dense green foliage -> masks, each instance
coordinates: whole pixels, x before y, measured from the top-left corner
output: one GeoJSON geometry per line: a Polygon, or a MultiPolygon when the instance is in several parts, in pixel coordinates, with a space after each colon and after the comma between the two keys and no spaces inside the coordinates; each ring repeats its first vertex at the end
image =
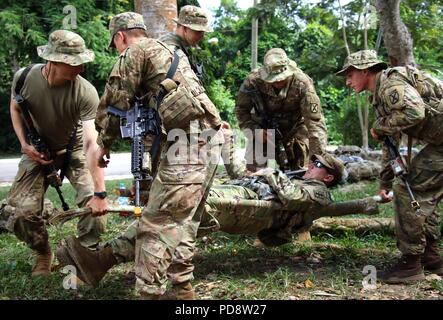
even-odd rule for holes
{"type": "MultiPolygon", "coordinates": [[[[205,41],[192,53],[205,63],[206,73],[204,82],[211,98],[220,110],[223,118],[237,126],[233,110],[238,89],[250,69],[251,61],[251,20],[254,16],[259,18],[259,31],[258,54],[260,64],[266,51],[274,47],[283,47],[292,59],[313,78],[324,108],[331,144],[361,144],[356,97],[345,88],[343,80],[333,75],[341,66],[346,55],[337,5],[337,1],[325,0],[313,5],[301,0],[262,0],[258,8],[241,11],[234,0],[222,0],[220,6],[216,11],[215,30],[204,39],[217,38],[219,43],[213,44],[205,41]]],[[[76,7],[78,28],[74,30],[84,37],[88,46],[94,50],[97,58],[93,63],[87,65],[85,77],[95,85],[100,94],[103,90],[104,82],[115,58],[115,52],[109,51],[106,45],[108,40],[107,25],[113,14],[133,9],[133,1],[127,0],[99,1],[82,0],[44,1],[26,0],[19,3],[9,0],[0,0],[0,22],[4,31],[0,36],[0,40],[4,45],[0,47],[0,149],[4,152],[17,152],[18,148],[9,117],[9,102],[10,82],[13,74],[18,68],[41,60],[37,57],[35,47],[45,43],[50,32],[61,27],[64,17],[63,8],[67,3],[76,7]]],[[[443,66],[443,41],[441,35],[443,24],[441,17],[443,7],[440,0],[419,1],[415,0],[403,0],[401,6],[402,18],[410,31],[415,43],[414,53],[418,64],[439,74],[443,66]]],[[[365,0],[355,0],[343,7],[347,23],[348,41],[352,52],[363,48],[363,31],[361,27],[365,0]]],[[[368,31],[368,41],[370,49],[375,46],[378,31],[376,26],[368,31]]],[[[178,0],[178,7],[188,4],[197,4],[197,0],[178,0]]],[[[379,53],[384,56],[386,51],[382,45],[379,53]]]]}
{"type": "Polygon", "coordinates": [[[69,12],[63,14],[63,9],[67,4],[76,7],[77,27],[73,30],[85,39],[87,47],[92,49],[95,53],[96,57],[95,61],[87,65],[84,76],[95,85],[100,94],[103,90],[105,81],[115,59],[116,53],[108,50],[107,46],[109,35],[107,27],[110,20],[114,14],[125,11],[133,10],[133,1],[126,0],[104,1],[76,0],[53,0],[43,1],[27,0],[18,2],[9,0],[0,0],[0,21],[3,31],[0,37],[0,42],[4,45],[0,46],[0,149],[4,152],[15,152],[19,150],[18,142],[13,131],[9,115],[10,84],[15,71],[32,63],[40,63],[44,61],[37,56],[36,46],[46,44],[48,36],[52,31],[63,28],[63,22],[69,12]]]}

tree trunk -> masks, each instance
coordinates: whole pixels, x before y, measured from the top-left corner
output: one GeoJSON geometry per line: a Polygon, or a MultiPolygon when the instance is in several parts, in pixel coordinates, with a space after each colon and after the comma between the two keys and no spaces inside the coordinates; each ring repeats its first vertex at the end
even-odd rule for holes
{"type": "Polygon", "coordinates": [[[415,62],[413,54],[413,41],[407,28],[402,21],[400,15],[400,0],[376,0],[375,4],[379,17],[381,28],[383,28],[384,34],[384,43],[387,49],[387,50],[391,66],[411,65],[415,65],[415,62]]]}
{"type": "Polygon", "coordinates": [[[147,27],[148,33],[150,37],[154,38],[158,38],[170,32],[174,31],[176,27],[176,23],[172,19],[177,17],[177,0],[134,0],[135,10],[139,13],[143,15],[144,21],[147,27]]]}
{"type": "Polygon", "coordinates": [[[337,0],[338,2],[340,13],[341,18],[342,22],[342,34],[345,47],[348,56],[351,53],[349,47],[347,40],[346,28],[346,24],[344,15],[340,0],[337,0]]]}

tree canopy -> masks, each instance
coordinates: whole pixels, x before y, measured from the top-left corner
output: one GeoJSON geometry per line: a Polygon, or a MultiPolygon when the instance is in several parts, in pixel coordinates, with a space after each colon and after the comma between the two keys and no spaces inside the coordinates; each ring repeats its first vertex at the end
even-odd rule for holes
{"type": "MultiPolygon", "coordinates": [[[[251,19],[256,16],[259,20],[258,58],[259,66],[266,51],[274,47],[281,47],[314,81],[324,109],[331,143],[361,145],[355,97],[345,88],[343,80],[333,75],[340,68],[346,56],[346,52],[341,30],[343,26],[338,9],[338,2],[334,0],[323,0],[314,5],[304,0],[262,0],[258,6],[245,11],[239,9],[234,0],[223,0],[215,13],[214,32],[207,35],[200,47],[191,51],[204,63],[206,71],[204,82],[210,97],[220,110],[223,118],[235,125],[234,107],[236,94],[243,80],[250,71],[251,59],[251,19]],[[211,38],[218,38],[218,43],[207,42],[211,38]]],[[[99,93],[102,93],[107,76],[116,58],[116,53],[106,48],[109,37],[107,26],[113,15],[124,11],[133,10],[133,2],[128,0],[97,1],[83,0],[50,0],[46,1],[24,0],[19,3],[9,0],[2,0],[0,4],[0,23],[3,27],[0,40],[4,44],[0,48],[0,143],[2,151],[18,153],[19,149],[9,116],[10,84],[14,71],[29,64],[42,61],[37,55],[36,46],[46,44],[50,31],[63,28],[63,22],[67,15],[62,9],[68,4],[76,8],[77,28],[73,30],[81,35],[96,55],[96,60],[86,66],[85,77],[95,85],[99,93]]],[[[443,6],[440,0],[419,1],[415,0],[403,0],[400,7],[401,17],[413,37],[415,58],[417,65],[440,75],[443,68],[443,40],[441,36],[443,6]]],[[[343,7],[350,51],[363,49],[363,21],[364,11],[373,1],[355,0],[343,7]]],[[[374,11],[369,10],[366,15],[372,15],[368,33],[369,48],[374,48],[378,33],[378,25],[374,11]]],[[[187,4],[198,5],[197,1],[178,0],[178,8],[187,4]]],[[[386,51],[382,45],[378,53],[386,59],[386,51]]]]}

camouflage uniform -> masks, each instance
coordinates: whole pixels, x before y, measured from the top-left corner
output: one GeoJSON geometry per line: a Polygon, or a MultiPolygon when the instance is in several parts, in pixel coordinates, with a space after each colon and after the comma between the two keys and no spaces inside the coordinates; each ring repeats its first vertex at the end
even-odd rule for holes
{"type": "MultiPolygon", "coordinates": [[[[201,8],[194,6],[190,5],[186,5],[181,8],[178,19],[173,19],[177,24],[188,28],[195,31],[212,32],[213,30],[209,25],[209,20],[206,11],[201,8]]],[[[191,66],[196,75],[201,79],[203,78],[204,70],[203,64],[197,62],[194,58],[189,51],[189,46],[184,39],[182,39],[178,34],[170,33],[160,38],[160,40],[174,47],[174,51],[179,48],[188,59],[191,66]]]]}
{"type": "MultiPolygon", "coordinates": [[[[299,69],[294,61],[288,59],[285,52],[281,49],[271,49],[266,54],[264,60],[264,67],[253,71],[244,81],[239,91],[235,109],[240,128],[253,130],[262,128],[262,118],[259,113],[262,112],[254,100],[254,96],[261,96],[265,113],[276,122],[283,137],[283,143],[289,163],[289,169],[299,169],[307,164],[309,154],[323,154],[327,143],[327,136],[325,122],[320,103],[312,81],[303,71],[299,69]],[[277,93],[272,86],[273,82],[281,81],[289,78],[287,85],[277,93]]],[[[250,170],[255,170],[254,167],[266,165],[257,163],[254,153],[255,138],[247,142],[246,156],[252,156],[253,166],[249,166],[250,170]]],[[[247,159],[247,164],[251,165],[251,159],[247,159]]],[[[279,163],[281,169],[284,163],[279,163]]]]}
{"type": "MultiPolygon", "coordinates": [[[[119,263],[134,261],[135,257],[135,247],[136,231],[138,224],[138,219],[132,223],[122,235],[108,242],[103,246],[111,246],[114,254],[114,256],[119,263]]],[[[224,133],[224,138],[225,142],[222,147],[222,156],[225,168],[230,178],[234,179],[242,177],[246,171],[246,168],[244,162],[235,157],[235,152],[233,140],[233,136],[224,133]]],[[[211,188],[209,195],[209,199],[213,195],[217,195],[217,186],[211,188]]],[[[208,214],[204,213],[202,220],[208,222],[208,214]]],[[[208,200],[205,208],[205,213],[208,209],[208,200]]],[[[225,190],[225,186],[221,188],[225,190]]]]}
{"type": "MultiPolygon", "coordinates": [[[[238,180],[229,181],[222,185],[211,187],[207,198],[205,202],[204,211],[198,231],[199,236],[218,230],[234,234],[258,234],[265,243],[271,245],[279,244],[290,241],[294,232],[308,231],[313,221],[312,213],[332,202],[331,194],[324,183],[313,179],[304,180],[299,178],[291,179],[279,171],[269,171],[258,177],[253,178],[249,177],[238,180]],[[257,185],[267,186],[267,193],[259,191],[257,185]],[[220,203],[220,200],[227,201],[232,200],[233,204],[220,203]],[[241,205],[244,200],[248,201],[248,205],[241,205]],[[265,200],[269,205],[263,206],[265,200]],[[258,184],[253,181],[259,179],[258,184]]],[[[138,221],[134,221],[128,228],[123,235],[106,243],[105,247],[110,246],[114,257],[119,264],[135,260],[135,246],[138,221]]],[[[324,155],[323,157],[318,156],[321,161],[336,169],[336,174],[339,181],[344,173],[344,166],[340,161],[334,160],[334,156],[324,155]]],[[[169,277],[173,278],[174,274],[170,273],[169,277]]]]}
{"type": "MultiPolygon", "coordinates": [[[[181,8],[178,19],[173,19],[176,23],[196,31],[213,32],[212,28],[208,24],[209,20],[206,12],[197,6],[188,5],[181,8]]],[[[161,41],[169,45],[171,50],[176,51],[182,59],[188,59],[190,66],[194,72],[199,78],[201,81],[204,72],[203,65],[196,62],[189,51],[189,47],[185,40],[177,34],[170,33],[160,38],[161,41]]],[[[236,178],[242,176],[246,169],[243,163],[234,156],[234,140],[232,135],[225,135],[225,142],[222,149],[222,156],[225,168],[230,178],[236,178]]]]}
{"type": "MultiPolygon", "coordinates": [[[[48,235],[42,215],[44,200],[44,195],[48,187],[48,182],[39,164],[24,154],[21,159],[16,176],[7,198],[7,204],[3,209],[4,215],[8,217],[5,227],[37,252],[43,253],[49,251],[48,235]]],[[[69,31],[59,30],[52,33],[49,38],[49,44],[37,48],[39,56],[47,60],[65,63],[74,66],[93,61],[95,53],[85,48],[84,41],[79,35],[69,31]]],[[[91,198],[94,192],[92,178],[87,167],[85,156],[82,150],[81,127],[76,131],[80,137],[76,142],[73,152],[65,173],[76,192],[76,204],[82,208],[91,198]]],[[[87,216],[80,220],[77,226],[79,238],[84,246],[93,246],[97,244],[104,229],[106,219],[87,216]]],[[[67,118],[62,115],[55,121],[48,121],[48,123],[34,123],[35,128],[48,127],[55,123],[54,131],[59,130],[61,135],[66,132],[59,127],[64,125],[68,128],[75,127],[80,119],[81,110],[77,109],[72,123],[63,123],[67,118]]],[[[54,143],[52,137],[42,137],[54,154],[54,163],[57,169],[61,168],[64,158],[64,153],[58,148],[54,150],[54,144],[66,150],[69,140],[69,135],[65,141],[54,143]]],[[[41,72],[38,65],[31,70],[26,79],[24,88],[31,91],[33,83],[29,83],[32,72],[41,72]]],[[[44,110],[43,106],[38,106],[35,97],[24,96],[29,103],[32,98],[30,113],[36,108],[44,110]]],[[[94,92],[98,104],[98,95],[90,83],[78,76],[77,81],[86,82],[88,88],[94,92]]],[[[71,109],[77,108],[81,105],[77,100],[72,100],[71,109]]],[[[46,97],[51,96],[52,91],[48,88],[46,92],[38,92],[46,97]]],[[[97,104],[91,106],[94,117],[97,104]]],[[[74,92],[68,96],[75,96],[84,93],[74,92]]],[[[72,90],[72,87],[68,86],[65,91],[72,90]]],[[[58,111],[62,113],[62,108],[58,111]]]]}
{"type": "MultiPolygon", "coordinates": [[[[43,252],[47,249],[48,243],[48,235],[42,214],[44,199],[44,195],[48,187],[48,184],[45,176],[41,170],[41,166],[26,155],[22,155],[17,174],[9,192],[7,200],[7,204],[3,210],[8,214],[8,220],[6,224],[7,229],[12,232],[21,240],[28,244],[30,248],[39,252],[43,252]]],[[[70,182],[76,192],[75,202],[80,207],[84,207],[91,198],[94,192],[93,186],[93,182],[86,164],[86,160],[83,151],[79,150],[72,153],[70,162],[66,171],[66,177],[70,182]]],[[[101,235],[104,231],[106,221],[106,217],[94,218],[91,216],[85,216],[77,223],[78,237],[84,246],[94,246],[98,244],[101,235]]],[[[59,169],[63,162],[63,156],[57,156],[55,159],[56,168],[59,169]]]]}
{"type": "MultiPolygon", "coordinates": [[[[199,138],[198,142],[200,155],[207,155],[207,159],[194,159],[178,152],[172,159],[168,156],[170,147],[182,147],[188,151],[188,141],[165,142],[157,173],[151,186],[149,200],[143,211],[143,215],[138,224],[135,255],[136,290],[143,295],[160,295],[164,293],[167,281],[167,274],[171,275],[172,284],[184,283],[192,279],[193,266],[191,261],[195,244],[195,238],[206,196],[213,179],[223,141],[223,135],[220,129],[221,122],[218,112],[207,96],[204,89],[186,59],[180,59],[177,70],[173,79],[187,88],[200,103],[204,113],[194,123],[200,133],[206,133],[212,129],[214,134],[208,142],[199,138]]],[[[101,105],[111,105],[124,110],[128,109],[135,96],[144,96],[147,103],[153,103],[161,88],[159,84],[163,81],[172,61],[173,53],[166,44],[154,39],[144,38],[131,45],[121,54],[108,79],[105,96],[101,99],[107,103],[101,105]]],[[[108,116],[98,123],[101,130],[97,143],[108,150],[119,134],[119,120],[113,116],[108,116]]],[[[113,18],[110,26],[124,30],[127,23],[131,21],[133,14],[123,13],[113,18]]],[[[188,128],[188,137],[193,134],[188,128]]],[[[166,126],[164,117],[161,122],[166,126]]]]}
{"type": "MultiPolygon", "coordinates": [[[[404,255],[419,255],[423,253],[428,239],[435,240],[440,238],[439,215],[437,211],[437,207],[443,196],[443,88],[442,83],[426,74],[412,67],[401,67],[389,68],[380,72],[376,76],[376,89],[373,99],[373,104],[377,114],[377,119],[373,125],[374,132],[380,136],[384,135],[398,137],[403,134],[426,143],[424,147],[412,160],[408,169],[407,179],[415,196],[421,207],[423,214],[419,216],[411,207],[410,200],[404,184],[400,179],[395,179],[393,184],[394,175],[388,162],[389,156],[385,146],[383,150],[383,169],[381,175],[380,188],[388,190],[392,188],[394,192],[397,246],[404,255]]],[[[375,52],[366,50],[354,53],[347,58],[344,68],[338,74],[345,74],[348,68],[366,69],[382,62],[377,59],[375,52]]]]}

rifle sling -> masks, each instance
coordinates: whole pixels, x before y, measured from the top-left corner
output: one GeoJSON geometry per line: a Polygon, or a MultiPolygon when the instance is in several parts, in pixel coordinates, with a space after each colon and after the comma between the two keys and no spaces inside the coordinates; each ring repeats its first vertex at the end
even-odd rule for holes
{"type": "Polygon", "coordinates": [[[76,141],[77,141],[77,125],[70,137],[66,152],[61,169],[60,170],[60,178],[62,182],[65,176],[66,171],[68,167],[76,141]]]}
{"type": "Polygon", "coordinates": [[[27,67],[24,70],[20,76],[18,80],[14,89],[15,93],[15,99],[21,110],[22,116],[25,123],[25,126],[28,131],[34,134],[36,133],[35,127],[33,125],[32,119],[30,115],[28,106],[27,102],[23,97],[21,94],[21,91],[24,85],[27,76],[34,65],[32,64],[27,67]]]}

